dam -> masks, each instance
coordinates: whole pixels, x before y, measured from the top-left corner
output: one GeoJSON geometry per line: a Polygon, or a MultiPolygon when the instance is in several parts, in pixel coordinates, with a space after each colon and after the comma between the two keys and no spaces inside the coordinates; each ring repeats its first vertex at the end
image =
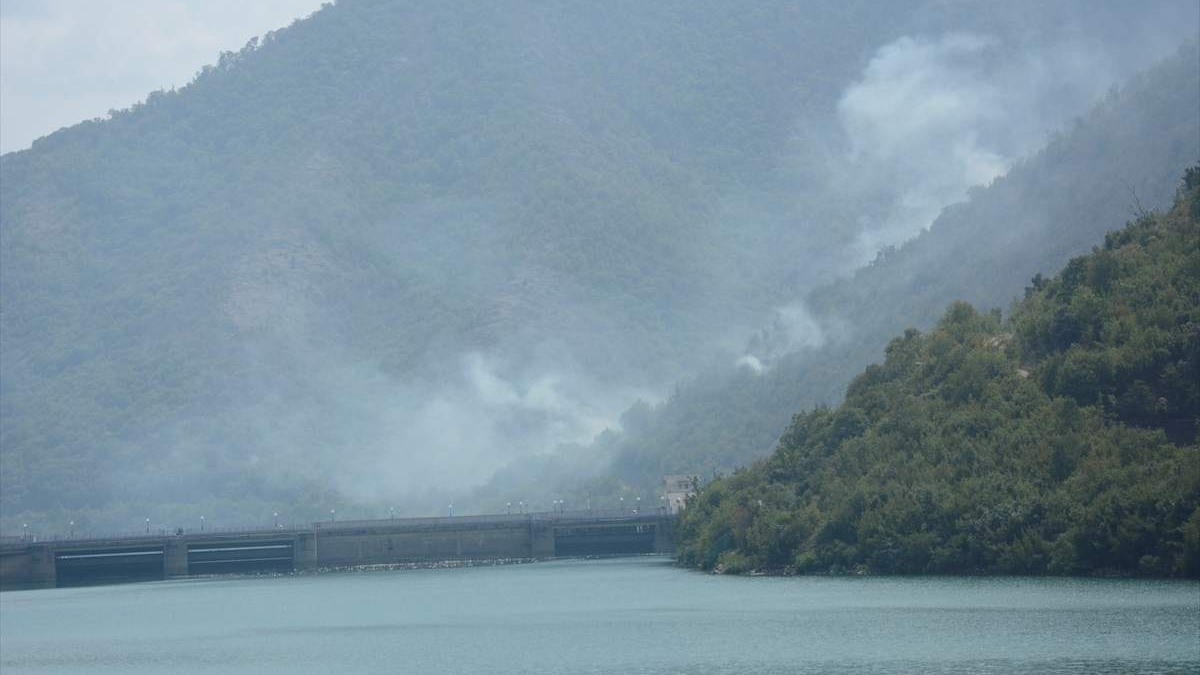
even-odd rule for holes
{"type": "Polygon", "coordinates": [[[318,522],[301,529],[274,528],[233,531],[57,539],[46,541],[19,540],[0,544],[0,589],[7,590],[147,581],[220,574],[285,573],[370,565],[425,564],[447,561],[477,561],[674,553],[673,515],[664,512],[640,513],[550,512],[546,513],[318,522]]]}

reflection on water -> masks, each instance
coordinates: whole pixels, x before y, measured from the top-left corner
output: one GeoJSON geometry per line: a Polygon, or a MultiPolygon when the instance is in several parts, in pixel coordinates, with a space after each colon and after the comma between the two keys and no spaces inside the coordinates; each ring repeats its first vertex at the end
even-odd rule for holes
{"type": "Polygon", "coordinates": [[[0,594],[0,670],[4,673],[412,672],[417,673],[803,673],[1019,673],[1200,673],[1200,583],[1170,581],[984,578],[727,578],[680,570],[658,557],[597,561],[566,561],[502,567],[286,577],[187,580],[136,585],[18,592],[0,594]]]}

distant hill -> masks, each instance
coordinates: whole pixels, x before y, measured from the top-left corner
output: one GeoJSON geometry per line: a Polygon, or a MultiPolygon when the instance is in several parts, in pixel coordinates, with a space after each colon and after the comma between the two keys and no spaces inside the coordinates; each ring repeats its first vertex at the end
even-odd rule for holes
{"type": "Polygon", "coordinates": [[[798,414],[770,458],[705,487],[686,510],[678,531],[684,563],[736,572],[767,568],[802,572],[1084,574],[1200,576],[1200,292],[1200,165],[1189,169],[1178,201],[1170,214],[1145,216],[1105,238],[1103,247],[1069,262],[1059,276],[1038,279],[1007,320],[955,302],[927,335],[911,329],[889,343],[883,363],[869,367],[852,382],[842,405],[798,414]]]}
{"type": "MultiPolygon", "coordinates": [[[[652,397],[754,329],[799,293],[845,271],[863,224],[841,198],[819,204],[820,140],[836,123],[843,94],[886,45],[911,37],[978,32],[980,69],[995,67],[1039,44],[1101,44],[1119,72],[1160,42],[1112,36],[1176,35],[1193,7],[1166,0],[1130,8],[1082,1],[947,4],[936,0],[834,2],[550,2],[468,3],[344,0],[222,57],[179,91],[155,92],[128,110],[62,130],[0,160],[0,524],[81,519],[110,529],[154,515],[168,525],[206,513],[211,522],[262,522],[277,509],[305,519],[334,507],[429,511],[511,463],[569,442],[587,443],[638,396],[652,397]]],[[[766,448],[781,424],[764,408],[763,421],[744,424],[739,447],[766,448]]],[[[655,450],[660,460],[623,459],[621,466],[645,478],[676,453],[655,450]]],[[[777,405],[794,411],[796,395],[777,405]]]]}

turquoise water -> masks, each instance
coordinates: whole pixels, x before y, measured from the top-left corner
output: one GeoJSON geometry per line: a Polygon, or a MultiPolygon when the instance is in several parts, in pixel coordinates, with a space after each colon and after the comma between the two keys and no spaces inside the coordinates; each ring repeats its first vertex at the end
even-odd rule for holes
{"type": "Polygon", "coordinates": [[[948,673],[1200,673],[1200,583],[1165,581],[993,578],[730,578],[680,570],[659,557],[588,561],[563,561],[499,567],[355,573],[307,576],[201,579],[116,586],[13,592],[0,594],[0,673],[25,673],[688,673],[948,673]]]}

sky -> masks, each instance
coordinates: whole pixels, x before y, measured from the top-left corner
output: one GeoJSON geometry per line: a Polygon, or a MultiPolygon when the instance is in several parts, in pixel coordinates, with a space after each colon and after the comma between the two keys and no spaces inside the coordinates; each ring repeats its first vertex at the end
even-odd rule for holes
{"type": "Polygon", "coordinates": [[[127,108],[153,91],[186,85],[204,65],[215,63],[221,51],[237,51],[251,38],[285,26],[319,8],[323,0],[0,0],[0,153],[28,148],[33,140],[84,120],[106,116],[109,110],[127,108]]]}

